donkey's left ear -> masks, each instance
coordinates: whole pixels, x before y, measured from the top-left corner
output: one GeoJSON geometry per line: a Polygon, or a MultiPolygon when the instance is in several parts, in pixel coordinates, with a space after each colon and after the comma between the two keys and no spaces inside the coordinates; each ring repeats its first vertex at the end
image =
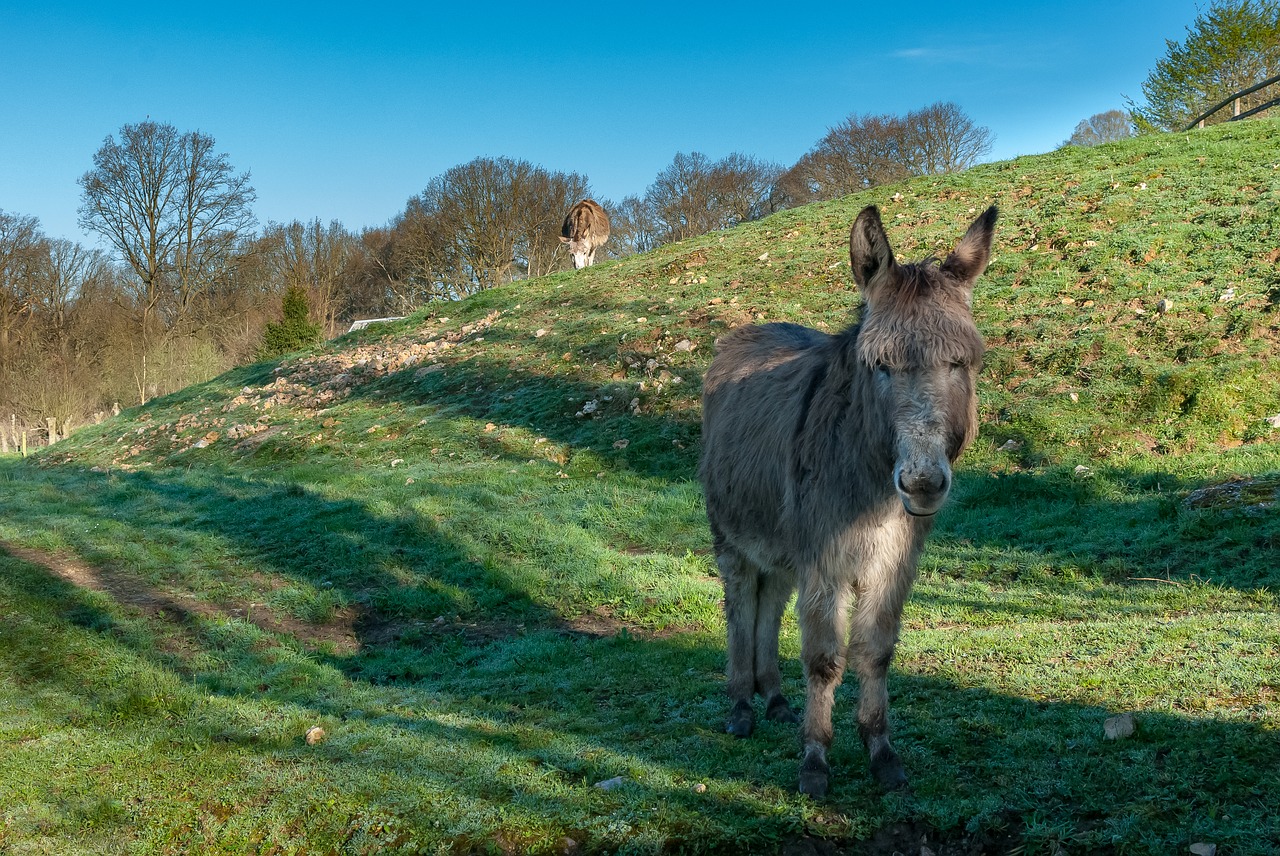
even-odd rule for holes
{"type": "Polygon", "coordinates": [[[971,285],[986,268],[990,259],[990,253],[997,216],[997,207],[993,205],[977,218],[972,224],[953,252],[946,257],[941,266],[942,270],[965,283],[971,285]]]}

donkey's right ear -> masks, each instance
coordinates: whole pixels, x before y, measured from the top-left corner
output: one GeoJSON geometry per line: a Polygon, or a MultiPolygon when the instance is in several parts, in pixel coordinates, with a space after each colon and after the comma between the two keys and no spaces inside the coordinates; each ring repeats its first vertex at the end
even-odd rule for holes
{"type": "Polygon", "coordinates": [[[897,265],[876,206],[872,205],[865,208],[860,212],[851,229],[850,238],[850,262],[855,283],[866,292],[869,285],[879,274],[890,271],[897,265]]]}

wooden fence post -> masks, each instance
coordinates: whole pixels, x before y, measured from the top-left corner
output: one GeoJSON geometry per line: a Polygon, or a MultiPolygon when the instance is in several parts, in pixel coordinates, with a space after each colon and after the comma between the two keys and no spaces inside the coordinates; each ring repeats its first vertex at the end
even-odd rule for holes
{"type": "Polygon", "coordinates": [[[28,442],[26,429],[24,429],[21,434],[21,454],[24,459],[28,454],[28,442]]]}
{"type": "Polygon", "coordinates": [[[48,438],[48,446],[55,444],[58,440],[57,425],[57,421],[55,417],[47,417],[46,419],[48,438]]]}

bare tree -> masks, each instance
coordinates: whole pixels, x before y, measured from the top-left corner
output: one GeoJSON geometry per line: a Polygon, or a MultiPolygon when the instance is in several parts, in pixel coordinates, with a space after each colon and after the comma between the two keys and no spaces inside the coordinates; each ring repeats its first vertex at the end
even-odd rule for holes
{"type": "Polygon", "coordinates": [[[0,367],[11,365],[12,351],[16,347],[21,329],[30,318],[32,307],[32,288],[36,272],[47,252],[46,240],[35,217],[7,214],[0,210],[0,367]]]}
{"type": "Polygon", "coordinates": [[[95,167],[79,179],[82,189],[81,226],[102,236],[136,275],[140,326],[145,339],[157,332],[161,310],[167,310],[169,324],[181,324],[190,317],[196,297],[217,277],[232,249],[254,222],[250,207],[256,197],[247,173],[236,174],[225,154],[214,153],[214,138],[199,132],[179,133],[175,126],[148,121],[121,127],[119,141],[109,135],[93,158],[95,167]]]}
{"type": "Polygon", "coordinates": [[[818,198],[830,199],[875,186],[903,180],[911,175],[909,147],[906,124],[897,116],[866,114],[862,116],[852,115],[829,130],[812,151],[811,166],[811,181],[819,187],[818,198]]]}
{"type": "Polygon", "coordinates": [[[1072,135],[1061,146],[1069,146],[1092,147],[1106,143],[1128,138],[1133,136],[1133,123],[1129,112],[1115,109],[1095,114],[1077,124],[1072,135]]]}
{"type": "Polygon", "coordinates": [[[670,164],[660,172],[647,190],[644,200],[661,243],[681,240],[757,218],[769,212],[772,186],[781,168],[735,152],[718,161],[713,161],[701,152],[676,153],[670,164]]]}
{"type": "Polygon", "coordinates": [[[111,280],[110,262],[101,252],[64,239],[55,239],[47,241],[45,254],[37,276],[32,279],[32,297],[34,310],[41,322],[42,336],[63,362],[69,364],[77,362],[74,310],[76,301],[84,291],[98,287],[111,280]]]}
{"type": "Polygon", "coordinates": [[[881,185],[901,181],[916,175],[939,174],[966,169],[991,150],[993,137],[989,129],[976,125],[954,103],[940,102],[902,116],[888,115],[851,115],[828,131],[821,140],[792,167],[781,174],[775,186],[775,205],[784,207],[837,197],[881,185]]]}
{"type": "Polygon", "coordinates": [[[631,195],[626,197],[619,203],[601,203],[610,214],[611,226],[610,242],[604,248],[613,255],[620,256],[648,252],[661,244],[660,235],[661,228],[646,198],[631,195]]]}
{"type": "Polygon", "coordinates": [[[457,298],[526,275],[538,275],[562,268],[568,260],[559,246],[559,228],[567,209],[590,192],[583,176],[546,171],[526,161],[503,158],[476,158],[433,179],[422,193],[412,198],[394,225],[388,279],[402,295],[417,301],[457,298]]]}
{"type": "Polygon", "coordinates": [[[934,175],[962,171],[973,165],[992,149],[993,135],[989,129],[975,124],[955,103],[939,102],[908,114],[905,119],[906,128],[904,158],[912,175],[934,175]]]}
{"type": "Polygon", "coordinates": [[[523,240],[517,244],[517,260],[527,276],[534,277],[549,274],[569,267],[569,257],[560,236],[565,215],[574,204],[590,195],[587,180],[577,173],[564,173],[535,168],[521,198],[512,201],[519,207],[523,240]]]}

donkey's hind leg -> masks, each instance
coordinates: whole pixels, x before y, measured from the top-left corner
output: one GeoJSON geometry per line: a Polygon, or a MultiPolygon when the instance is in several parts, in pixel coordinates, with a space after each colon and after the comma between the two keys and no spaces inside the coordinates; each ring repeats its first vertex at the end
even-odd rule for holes
{"type": "Polygon", "coordinates": [[[782,693],[779,663],[779,638],[781,621],[794,587],[792,576],[784,572],[775,570],[761,574],[758,583],[757,611],[755,637],[755,690],[766,702],[765,716],[770,720],[789,723],[799,723],[798,716],[782,693]]]}

